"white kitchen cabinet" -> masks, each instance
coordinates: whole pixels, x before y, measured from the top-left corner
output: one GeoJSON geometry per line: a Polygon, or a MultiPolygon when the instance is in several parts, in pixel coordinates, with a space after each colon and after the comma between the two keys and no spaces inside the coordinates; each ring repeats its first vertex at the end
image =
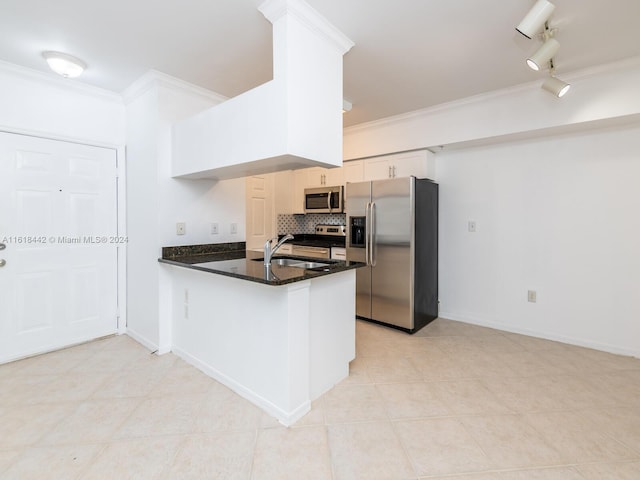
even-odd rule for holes
{"type": "Polygon", "coordinates": [[[331,250],[331,259],[346,261],[346,248],[338,247],[332,247],[331,250]]]}
{"type": "Polygon", "coordinates": [[[292,214],[294,206],[294,189],[291,187],[294,183],[294,171],[292,170],[283,171],[274,173],[274,211],[276,216],[279,214],[292,214]]]}
{"type": "Polygon", "coordinates": [[[430,153],[426,150],[420,150],[416,151],[387,155],[364,160],[364,174],[365,180],[379,180],[393,178],[407,177],[412,175],[421,178],[429,178],[429,157],[430,153]]]}
{"type": "Polygon", "coordinates": [[[291,212],[293,214],[304,214],[304,189],[309,187],[309,178],[308,169],[293,170],[293,196],[291,212]]]}
{"type": "Polygon", "coordinates": [[[324,182],[325,180],[324,186],[338,186],[344,184],[344,167],[340,168],[323,168],[324,172],[324,182]]]}
{"type": "Polygon", "coordinates": [[[344,181],[342,168],[331,168],[331,169],[319,167],[312,167],[314,168],[304,169],[307,173],[307,188],[316,188],[320,187],[342,185],[344,181]]]}
{"type": "Polygon", "coordinates": [[[352,161],[344,162],[342,167],[344,184],[348,183],[352,183],[361,182],[365,180],[364,173],[364,160],[358,160],[352,161]]]}

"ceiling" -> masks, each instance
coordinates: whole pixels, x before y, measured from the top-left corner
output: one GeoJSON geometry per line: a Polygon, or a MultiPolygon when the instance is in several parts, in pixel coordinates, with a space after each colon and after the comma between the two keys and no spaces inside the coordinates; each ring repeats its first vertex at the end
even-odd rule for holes
{"type": "MultiPolygon", "coordinates": [[[[271,25],[256,8],[263,0],[119,0],[99,1],[77,0],[0,0],[0,60],[48,72],[40,52],[47,50],[61,51],[82,58],[89,67],[79,81],[119,93],[151,68],[230,97],[268,81],[271,77],[271,25]]],[[[344,57],[344,98],[353,103],[353,110],[344,116],[345,127],[543,78],[544,74],[531,71],[523,61],[541,45],[539,39],[529,40],[516,32],[515,27],[533,5],[534,0],[306,0],[356,44],[344,57]]],[[[559,29],[555,37],[562,45],[555,59],[557,75],[640,55],[639,0],[551,0],[557,6],[549,24],[559,29]]]]}

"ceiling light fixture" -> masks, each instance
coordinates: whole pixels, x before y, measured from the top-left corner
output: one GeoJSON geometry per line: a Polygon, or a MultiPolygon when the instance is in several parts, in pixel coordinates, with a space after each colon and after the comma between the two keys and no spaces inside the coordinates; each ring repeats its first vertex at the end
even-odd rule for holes
{"type": "Polygon", "coordinates": [[[570,89],[571,85],[561,80],[554,76],[550,76],[543,82],[542,87],[545,90],[560,98],[565,95],[568,91],[570,89]]]}
{"type": "Polygon", "coordinates": [[[46,51],[41,54],[46,60],[52,70],[65,78],[73,78],[77,77],[83,73],[87,66],[82,60],[64,53],[51,51],[46,51]]]}
{"type": "Polygon", "coordinates": [[[516,28],[517,31],[526,37],[530,39],[538,33],[548,20],[555,9],[555,5],[546,0],[538,0],[516,28]]]}
{"type": "Polygon", "coordinates": [[[552,38],[548,38],[544,43],[535,53],[526,60],[528,66],[535,71],[539,71],[542,66],[550,61],[553,56],[558,52],[560,45],[558,41],[552,38]]]}
{"type": "Polygon", "coordinates": [[[541,88],[551,93],[559,98],[563,97],[569,90],[571,86],[570,84],[563,81],[555,76],[555,68],[554,63],[552,58],[549,63],[550,65],[550,75],[542,84],[541,88]]]}
{"type": "Polygon", "coordinates": [[[352,103],[348,101],[343,99],[343,103],[342,112],[345,113],[351,111],[352,107],[352,103]]]}
{"type": "Polygon", "coordinates": [[[543,44],[535,53],[526,60],[527,65],[532,69],[536,71],[539,71],[543,65],[549,62],[555,55],[559,49],[560,45],[558,41],[552,38],[557,30],[549,28],[548,22],[545,22],[544,26],[544,30],[542,34],[543,44]]]}

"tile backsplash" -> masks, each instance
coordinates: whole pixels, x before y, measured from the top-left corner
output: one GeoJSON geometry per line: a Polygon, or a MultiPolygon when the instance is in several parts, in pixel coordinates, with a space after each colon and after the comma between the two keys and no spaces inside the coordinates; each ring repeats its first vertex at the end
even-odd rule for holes
{"type": "Polygon", "coordinates": [[[346,225],[346,214],[341,214],[308,214],[302,215],[282,214],[278,214],[277,219],[277,224],[278,234],[281,235],[288,233],[294,234],[314,234],[316,224],[339,225],[346,225]]]}

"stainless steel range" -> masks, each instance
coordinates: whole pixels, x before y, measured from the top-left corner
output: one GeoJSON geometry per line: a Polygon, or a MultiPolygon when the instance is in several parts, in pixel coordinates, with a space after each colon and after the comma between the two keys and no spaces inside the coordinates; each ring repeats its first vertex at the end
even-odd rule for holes
{"type": "Polygon", "coordinates": [[[331,249],[340,247],[344,248],[346,236],[346,226],[342,225],[332,225],[320,224],[315,227],[315,235],[296,235],[296,238],[291,242],[292,246],[292,254],[295,255],[316,258],[322,258],[327,259],[331,258],[331,249]]]}

